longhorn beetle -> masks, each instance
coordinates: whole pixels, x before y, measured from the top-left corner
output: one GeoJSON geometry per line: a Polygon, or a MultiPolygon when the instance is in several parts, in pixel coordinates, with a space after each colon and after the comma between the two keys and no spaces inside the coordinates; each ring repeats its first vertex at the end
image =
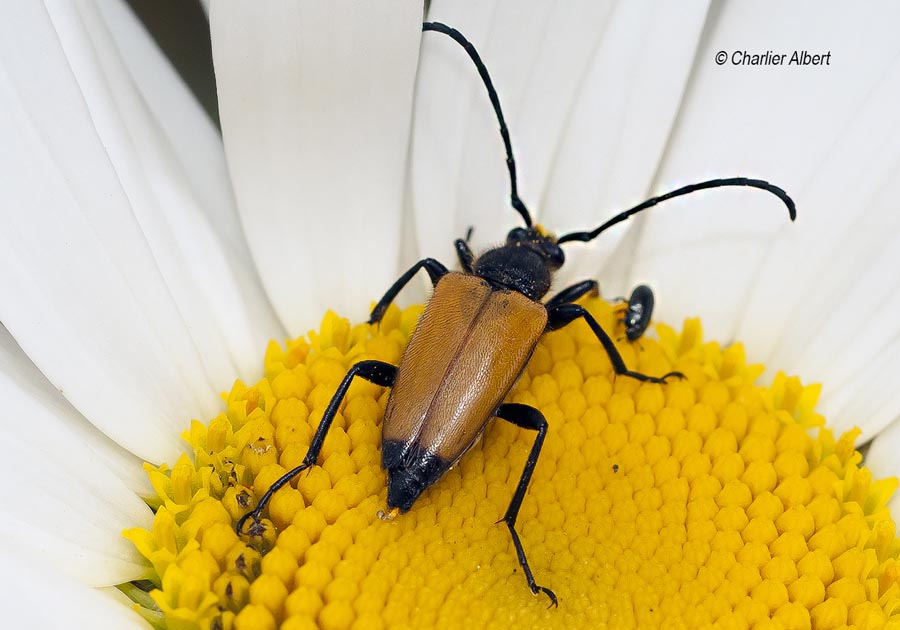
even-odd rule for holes
{"type": "Polygon", "coordinates": [[[260,533],[259,517],[272,495],[303,471],[315,465],[328,430],[353,379],[359,377],[381,386],[392,387],[382,424],[382,467],[387,470],[387,502],[392,514],[407,512],[424,490],[433,484],[474,444],[494,416],[537,434],[503,521],[507,525],[528,585],[533,593],[545,592],[554,607],[558,599],[552,590],[536,583],[514,525],[549,426],[540,411],[528,405],[502,402],[522,372],[542,335],[583,318],[608,353],[615,374],[653,383],[665,383],[667,378],[684,376],[676,371],[656,377],[629,370],[610,336],[576,300],[597,290],[597,281],[584,280],[562,290],[544,303],[540,301],[550,288],[552,276],[566,261],[561,245],[575,241],[590,241],[612,226],[663,201],[696,191],[726,186],[754,187],[775,194],[787,207],[792,221],[796,217],[795,205],[785,191],[765,181],[743,178],[716,179],[686,186],[648,200],[609,219],[591,232],[572,232],[556,238],[535,225],[517,190],[516,168],[508,131],[495,88],[476,49],[460,32],[439,22],[424,23],[423,30],[446,34],[465,49],[480,74],[497,117],[506,153],[511,188],[510,203],[523,219],[526,227],[514,227],[507,235],[506,243],[475,256],[465,239],[456,239],[455,246],[462,272],[451,272],[436,259],[426,258],[415,264],[390,287],[371,312],[370,324],[377,324],[402,288],[423,268],[428,274],[435,289],[398,366],[375,360],[360,361],[350,368],[327,407],[302,464],[285,474],[269,487],[254,510],[243,516],[236,525],[241,535],[249,518],[254,520],[249,533],[260,533]]]}

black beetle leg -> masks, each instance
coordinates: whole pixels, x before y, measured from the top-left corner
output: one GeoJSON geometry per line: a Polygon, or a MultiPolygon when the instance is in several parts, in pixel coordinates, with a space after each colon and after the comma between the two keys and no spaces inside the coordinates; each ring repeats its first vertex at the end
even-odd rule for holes
{"type": "Polygon", "coordinates": [[[468,240],[471,235],[472,228],[469,228],[466,239],[456,239],[454,243],[457,254],[462,270],[468,273],[474,273],[474,261],[475,257],[468,244],[468,240]]]}
{"type": "Polygon", "coordinates": [[[596,280],[584,280],[562,290],[544,304],[548,310],[560,305],[573,302],[588,294],[595,296],[599,295],[599,286],[596,280]]]}
{"type": "Polygon", "coordinates": [[[382,298],[373,309],[371,313],[369,323],[374,324],[380,322],[387,309],[400,291],[421,268],[425,268],[428,273],[433,285],[437,284],[441,277],[448,273],[447,268],[437,260],[430,258],[426,258],[421,260],[414,265],[397,280],[388,290],[382,298]]]}
{"type": "Polygon", "coordinates": [[[524,549],[515,528],[516,519],[531,478],[547,432],[548,423],[540,411],[532,407],[522,404],[508,403],[500,406],[494,415],[524,429],[535,430],[538,434],[528,458],[518,485],[508,508],[502,520],[508,527],[529,587],[534,594],[541,592],[547,594],[551,601],[551,606],[555,607],[558,603],[556,595],[550,589],[538,585],[528,564],[524,549]]]}
{"type": "Polygon", "coordinates": [[[579,318],[584,318],[606,350],[616,374],[632,377],[640,381],[656,383],[665,383],[666,379],[670,377],[686,378],[681,372],[673,371],[659,377],[655,377],[629,370],[625,364],[613,341],[590,314],[582,306],[575,304],[561,304],[548,310],[548,322],[547,327],[548,331],[559,329],[579,318]]]}
{"type": "Polygon", "coordinates": [[[390,387],[394,384],[397,368],[390,364],[375,360],[368,360],[358,362],[352,366],[340,384],[325,411],[302,464],[286,473],[272,484],[260,500],[255,509],[242,517],[236,525],[237,534],[241,535],[245,534],[244,526],[251,517],[255,523],[259,523],[259,516],[273,495],[303,471],[315,465],[326,436],[341,403],[354,377],[358,376],[377,385],[390,387]]]}

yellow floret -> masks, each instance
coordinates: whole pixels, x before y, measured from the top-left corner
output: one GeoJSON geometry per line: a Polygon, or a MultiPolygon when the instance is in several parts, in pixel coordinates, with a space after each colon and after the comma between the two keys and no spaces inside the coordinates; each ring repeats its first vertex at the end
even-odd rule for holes
{"type": "MultiPolygon", "coordinates": [[[[653,374],[681,370],[689,379],[658,386],[615,377],[606,354],[583,321],[544,337],[508,399],[541,408],[551,427],[519,516],[518,529],[537,581],[557,592],[560,608],[548,611],[548,599],[531,595],[502,519],[531,448],[535,434],[503,423],[490,424],[482,440],[418,500],[411,511],[389,520],[378,517],[386,505],[385,474],[380,467],[380,426],[389,391],[365,382],[353,383],[321,451],[317,465],[274,494],[259,526],[239,537],[233,528],[280,476],[301,463],[327,404],[351,364],[367,358],[397,363],[423,308],[390,308],[380,326],[352,325],[330,312],[309,337],[267,347],[263,379],[249,386],[238,381],[224,397],[223,412],[206,424],[194,420],[184,435],[195,453],[169,466],[146,467],[158,497],[149,502],[157,511],[152,531],[130,530],[126,534],[154,566],[151,617],[172,630],[439,627],[742,629],[900,628],[900,545],[886,505],[897,481],[874,481],[853,447],[854,431],[835,439],[814,409],[819,388],[779,374],[769,388],[754,385],[763,368],[746,363],[742,347],[703,343],[699,320],[688,320],[682,332],[658,325],[659,341],[617,342],[628,366],[653,374]]],[[[614,338],[624,336],[613,306],[590,298],[585,305],[614,338]]]]}

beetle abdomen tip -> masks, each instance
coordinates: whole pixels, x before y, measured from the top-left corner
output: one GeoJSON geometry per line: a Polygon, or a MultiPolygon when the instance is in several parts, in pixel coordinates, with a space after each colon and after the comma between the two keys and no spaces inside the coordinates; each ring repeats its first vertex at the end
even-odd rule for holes
{"type": "MultiPolygon", "coordinates": [[[[389,508],[399,508],[401,513],[407,512],[425,489],[437,481],[445,470],[449,467],[449,463],[432,453],[422,452],[418,449],[410,449],[406,454],[415,453],[414,457],[404,457],[397,466],[388,469],[388,491],[387,502],[389,508]]],[[[389,441],[385,441],[384,446],[390,448],[389,441]]]]}
{"type": "Polygon", "coordinates": [[[401,513],[406,513],[427,486],[414,472],[404,469],[396,469],[388,472],[388,492],[387,501],[389,508],[399,508],[401,513]]]}

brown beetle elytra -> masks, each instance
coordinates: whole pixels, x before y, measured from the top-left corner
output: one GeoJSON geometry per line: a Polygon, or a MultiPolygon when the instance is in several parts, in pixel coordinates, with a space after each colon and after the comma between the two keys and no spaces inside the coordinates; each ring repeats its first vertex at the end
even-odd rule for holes
{"type": "MultiPolygon", "coordinates": [[[[783,190],[762,180],[742,178],[717,179],[679,188],[620,213],[590,232],[573,232],[557,238],[537,228],[517,192],[516,170],[511,144],[499,100],[487,70],[473,45],[454,29],[439,23],[424,23],[423,30],[444,33],[465,48],[483,80],[498,119],[506,151],[511,183],[511,202],[526,224],[510,230],[505,244],[475,256],[464,239],[454,241],[462,272],[452,272],[431,257],[418,262],[394,283],[372,311],[370,323],[377,324],[399,292],[421,268],[427,271],[435,289],[398,366],[373,360],[353,364],[328,405],[302,464],[284,475],[270,487],[254,510],[240,519],[236,528],[242,535],[248,518],[256,522],[272,495],[303,471],[315,465],[327,432],[354,377],[360,377],[381,386],[392,387],[382,426],[382,466],[388,473],[387,504],[394,511],[407,512],[424,490],[436,482],[475,442],[494,416],[538,433],[504,518],[531,591],[547,593],[553,606],[558,602],[553,591],[536,583],[514,525],[549,426],[539,410],[526,405],[503,402],[526,365],[542,335],[582,317],[603,345],[617,374],[648,382],[663,383],[670,377],[683,377],[677,371],[656,377],[629,370],[608,334],[576,300],[590,293],[597,294],[598,283],[587,279],[563,290],[543,304],[541,300],[550,289],[553,274],[566,262],[560,244],[572,241],[590,241],[611,226],[663,201],[699,190],[728,186],[744,186],[765,190],[778,196],[788,208],[792,221],[796,215],[794,203],[783,190]]],[[[643,332],[649,319],[649,311],[633,324],[643,332]]],[[[652,293],[637,300],[652,310],[652,293]]]]}

